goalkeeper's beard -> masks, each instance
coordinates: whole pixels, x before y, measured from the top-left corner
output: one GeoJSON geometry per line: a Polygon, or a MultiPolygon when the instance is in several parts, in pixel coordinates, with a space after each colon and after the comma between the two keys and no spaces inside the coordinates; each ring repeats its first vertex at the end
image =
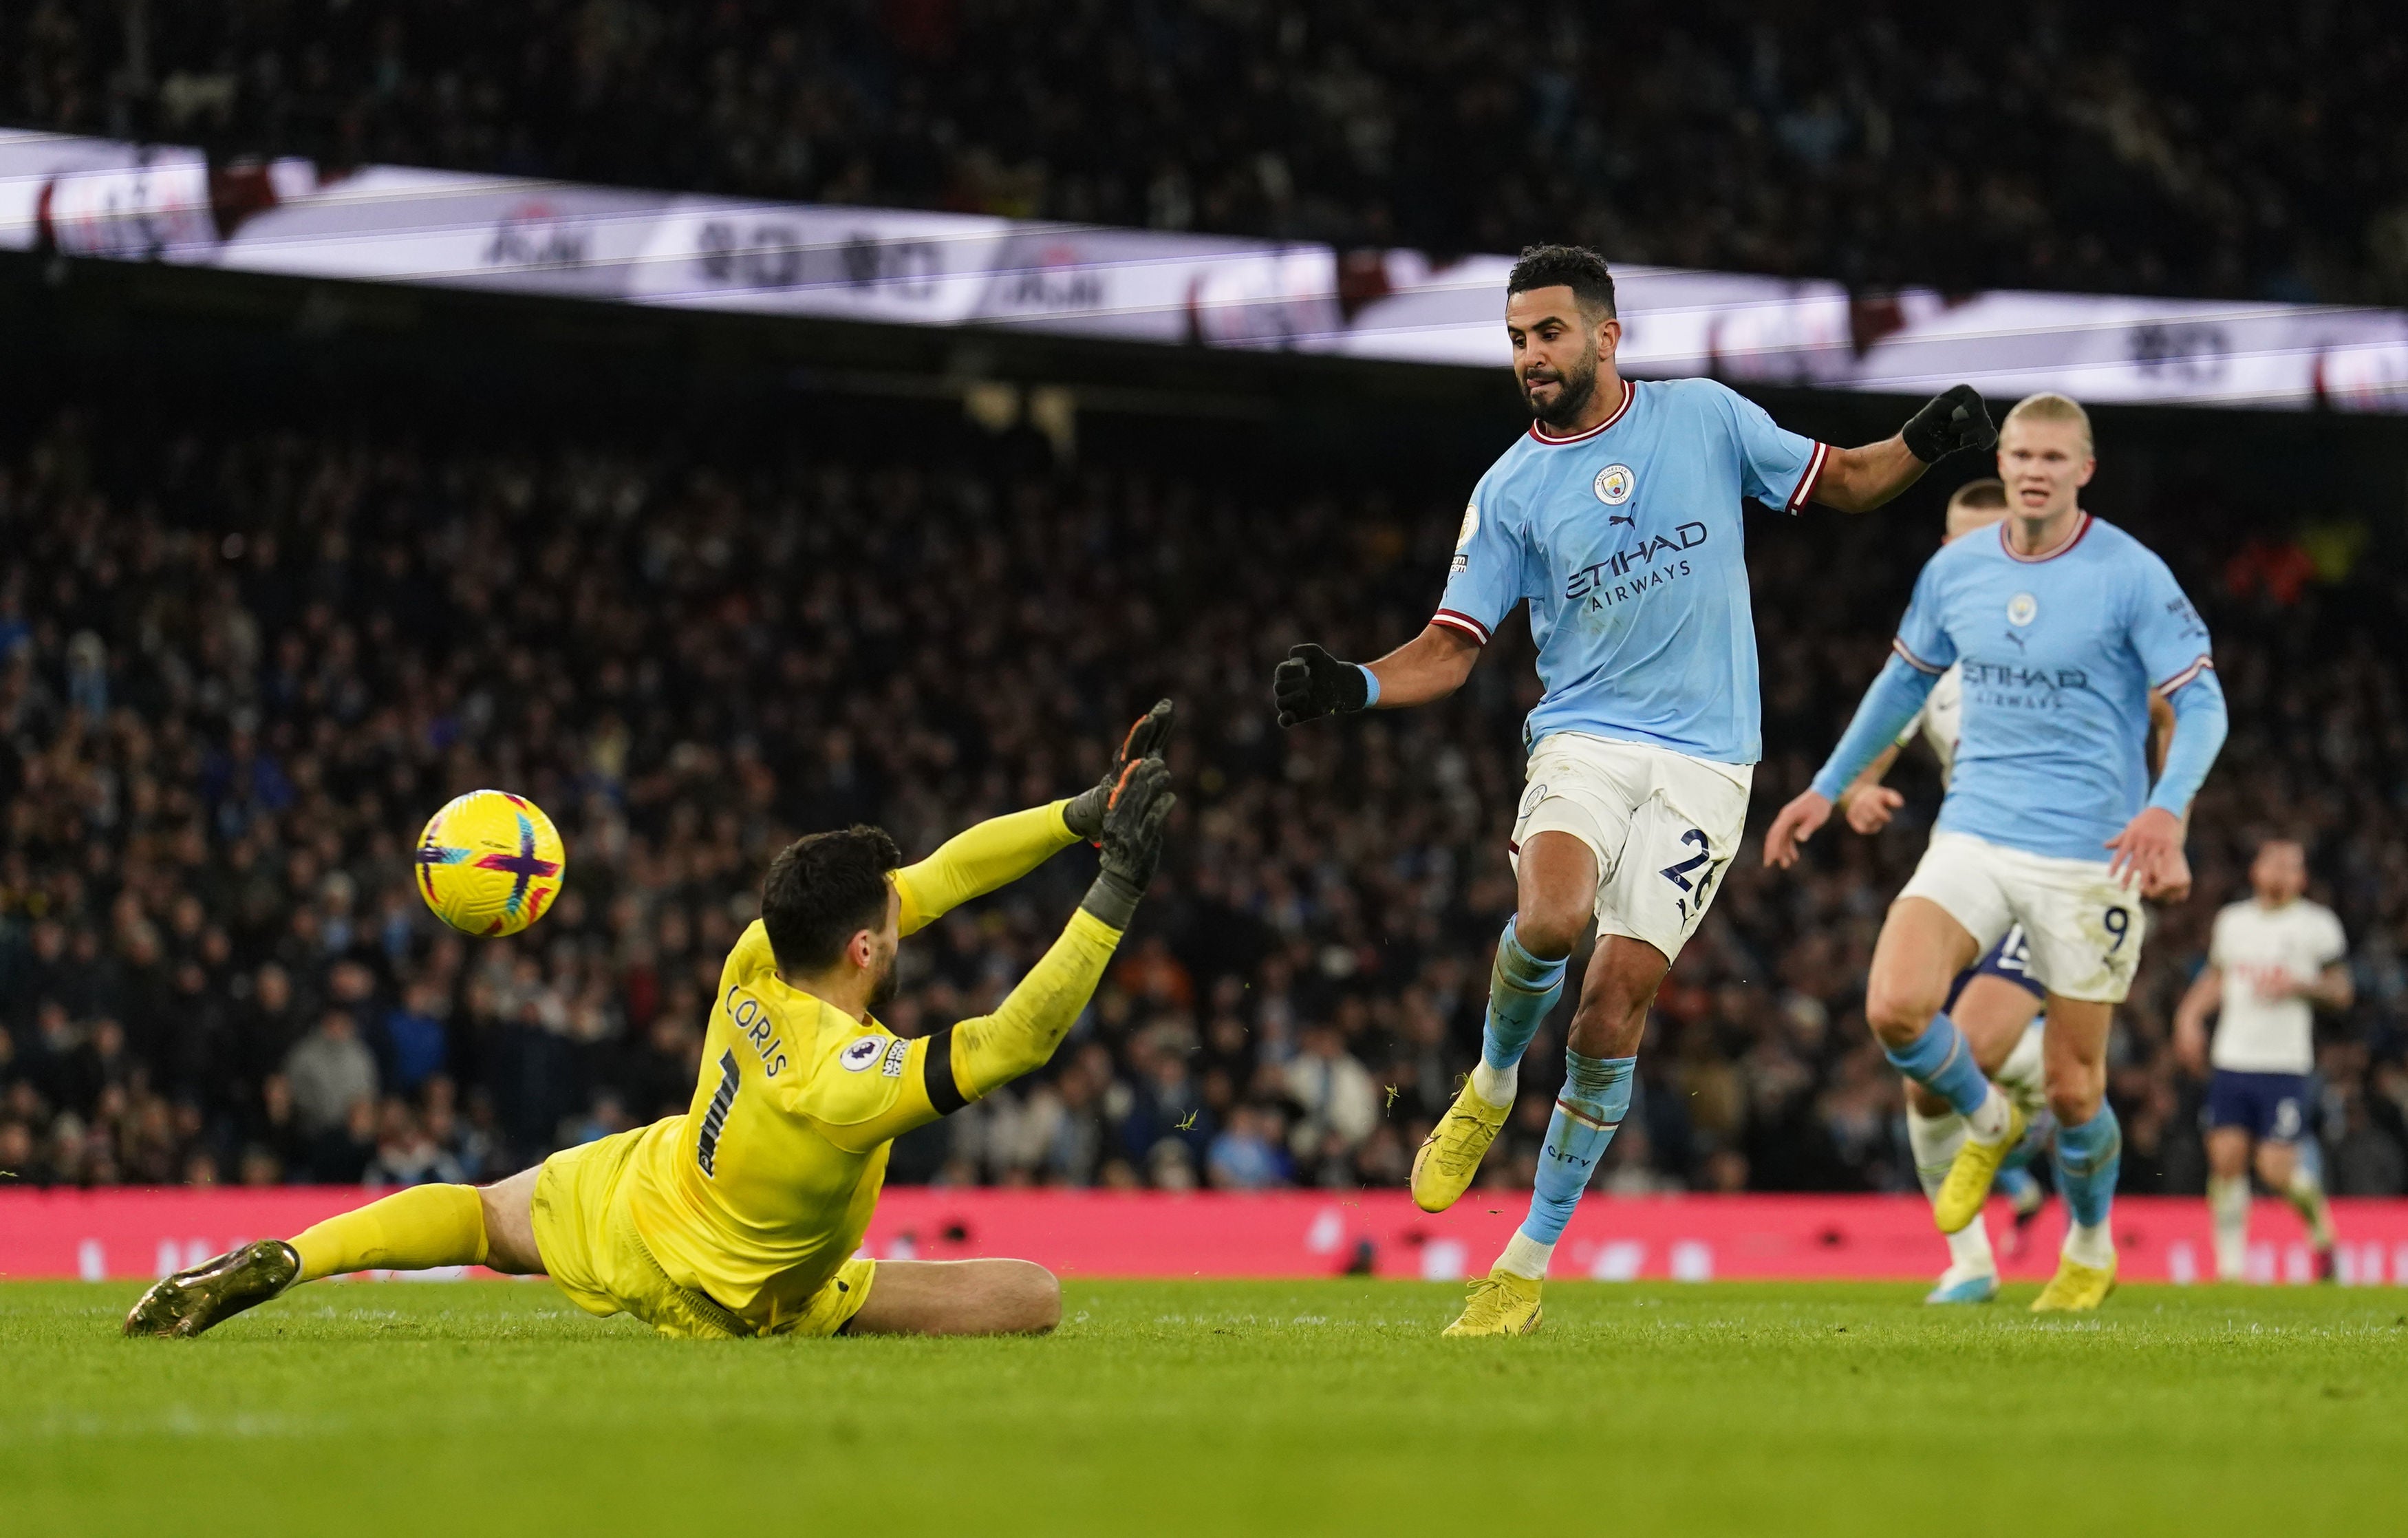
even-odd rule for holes
{"type": "Polygon", "coordinates": [[[873,1015],[882,1013],[894,999],[897,991],[896,952],[888,952],[881,964],[867,1000],[867,1008],[873,1015]]]}
{"type": "Polygon", "coordinates": [[[1558,370],[1553,382],[1558,387],[1554,402],[1542,408],[1532,395],[1532,382],[1526,379],[1520,382],[1526,406],[1535,419],[1550,427],[1562,428],[1575,423],[1593,398],[1597,383],[1598,353],[1593,342],[1575,365],[1558,370]]]}

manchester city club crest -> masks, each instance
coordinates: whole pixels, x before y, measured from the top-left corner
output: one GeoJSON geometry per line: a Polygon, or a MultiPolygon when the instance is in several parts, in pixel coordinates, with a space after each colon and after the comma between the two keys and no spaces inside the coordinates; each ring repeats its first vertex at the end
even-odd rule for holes
{"type": "Polygon", "coordinates": [[[1635,489],[1635,475],[1628,466],[1617,463],[1609,465],[1599,471],[1593,483],[1596,496],[1602,502],[1610,506],[1621,506],[1628,500],[1635,489]]]}
{"type": "Polygon", "coordinates": [[[2029,625],[2037,617],[2037,599],[2029,593],[2017,593],[2009,599],[2006,611],[2010,625],[2018,627],[2029,625]]]}

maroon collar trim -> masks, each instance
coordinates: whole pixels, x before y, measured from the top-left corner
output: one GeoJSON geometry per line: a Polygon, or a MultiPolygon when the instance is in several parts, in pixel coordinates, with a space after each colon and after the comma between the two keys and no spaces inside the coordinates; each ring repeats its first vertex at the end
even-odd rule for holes
{"type": "Polygon", "coordinates": [[[1563,438],[1549,437],[1541,430],[1541,424],[1534,421],[1529,430],[1530,436],[1541,444],[1553,447],[1575,444],[1592,439],[1611,429],[1627,413],[1635,400],[1637,382],[1624,379],[1622,382],[1623,395],[1620,402],[1607,419],[1597,426],[1575,436],[1563,438]]]}
{"type": "Polygon", "coordinates": [[[2094,521],[2086,511],[2082,513],[2071,534],[2054,548],[2030,555],[2022,554],[2014,549],[2009,533],[2012,517],[2001,521],[2000,539],[2002,550],[2014,560],[2022,564],[2037,564],[2052,560],[2072,550],[2084,538],[2094,521]]]}

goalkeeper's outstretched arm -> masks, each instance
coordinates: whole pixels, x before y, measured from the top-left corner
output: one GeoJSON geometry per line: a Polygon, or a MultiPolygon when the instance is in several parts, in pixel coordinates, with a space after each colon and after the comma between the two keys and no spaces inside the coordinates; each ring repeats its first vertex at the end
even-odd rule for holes
{"type": "Polygon", "coordinates": [[[909,936],[961,904],[1014,882],[1079,839],[1063,816],[1071,801],[1065,799],[983,821],[947,841],[925,859],[896,870],[893,878],[899,901],[898,930],[909,936]]]}
{"type": "Polygon", "coordinates": [[[910,935],[959,905],[1017,881],[1056,853],[1082,839],[1097,838],[1115,786],[1135,762],[1158,755],[1172,725],[1172,704],[1167,699],[1158,702],[1133,726],[1101,782],[1081,796],[987,820],[952,838],[926,858],[894,873],[899,901],[898,930],[910,935]]]}
{"type": "Polygon", "coordinates": [[[838,1146],[860,1153],[959,1108],[1049,1060],[1092,996],[1158,863],[1163,824],[1176,799],[1168,789],[1168,770],[1157,757],[1130,765],[1109,805],[1099,832],[1103,849],[1099,874],[1060,937],[992,1014],[963,1021],[912,1045],[903,1066],[908,1088],[888,1110],[857,1123],[820,1128],[838,1146]]]}

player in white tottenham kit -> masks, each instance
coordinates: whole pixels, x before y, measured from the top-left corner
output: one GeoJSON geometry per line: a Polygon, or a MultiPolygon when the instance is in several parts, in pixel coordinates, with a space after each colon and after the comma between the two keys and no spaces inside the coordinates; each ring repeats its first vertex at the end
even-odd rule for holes
{"type": "MultiPolygon", "coordinates": [[[[1944,1010],[1956,1022],[1983,1071],[2032,1118],[2033,1128],[2020,1149],[2000,1171],[1996,1186],[2011,1203],[2018,1233],[2039,1213],[2046,1198],[2039,1183],[2021,1164],[2047,1143],[2041,1005],[2046,989],[2030,970],[2028,939],[2019,923],[1955,983],[1944,1010]]],[[[1904,798],[1880,783],[1903,749],[1919,738],[1936,761],[1943,788],[1953,769],[1962,726],[1962,668],[1954,665],[1940,676],[1916,717],[1834,803],[1855,831],[1870,836],[1886,826],[1904,798]]],[[[1965,1119],[1943,1099],[1910,1078],[1905,1081],[1908,1131],[1919,1182],[1929,1198],[1934,1198],[1965,1138],[1965,1119]]],[[[1946,1237],[1951,1261],[1926,1301],[1927,1304],[1986,1303],[1999,1291],[1997,1262],[1985,1224],[1975,1222],[1946,1237]]],[[[1952,495],[1945,510],[1945,542],[1997,525],[2008,513],[2004,485],[1993,477],[1967,482],[1952,495]]],[[[2151,697],[2151,768],[2157,770],[2174,722],[2171,706],[2151,697]]]]}
{"type": "Polygon", "coordinates": [[[2254,1142],[2258,1177],[2289,1201],[2310,1227],[2321,1279],[2332,1277],[2334,1239],[2326,1196],[2313,1169],[2298,1156],[2298,1142],[2305,1135],[2314,1062],[2313,1007],[2346,1012],[2355,1000],[2344,930],[2332,912],[2307,898],[2304,849],[2295,841],[2275,838],[2260,845],[2250,869],[2253,898],[2222,909],[2214,922],[2207,963],[2179,1004],[2174,1020],[2176,1051],[2196,1073],[2213,1064],[2206,1111],[2209,1190],[2219,1276],[2240,1280],[2245,1256],[2250,1200],[2249,1164],[2254,1142]],[[2211,1054],[2205,1018],[2220,1010],[2211,1054]]]}

